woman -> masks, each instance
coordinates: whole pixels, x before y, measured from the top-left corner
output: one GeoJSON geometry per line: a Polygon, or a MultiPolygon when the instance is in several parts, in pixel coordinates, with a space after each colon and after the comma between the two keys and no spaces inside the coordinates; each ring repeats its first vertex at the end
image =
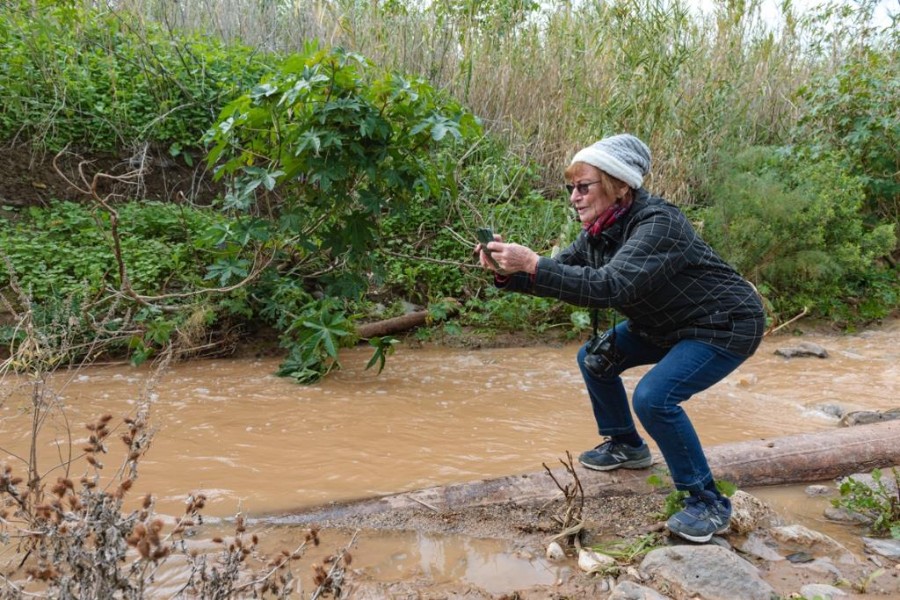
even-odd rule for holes
{"type": "Polygon", "coordinates": [[[579,462],[589,469],[646,468],[652,464],[651,452],[636,429],[620,373],[637,365],[654,364],[633,390],[632,399],[635,415],[660,449],[677,489],[689,492],[683,509],[668,520],[667,527],[674,533],[691,541],[702,542],[727,529],[731,516],[731,502],[718,492],[698,437],[681,403],[727,376],[756,351],[764,331],[764,312],[757,291],[704,242],[678,207],[648,193],[641,185],[650,168],[651,156],[648,147],[633,135],[623,134],[604,139],[577,152],[565,172],[571,202],[584,228],[573,244],[552,258],[542,257],[523,245],[502,242],[501,238],[477,248],[483,268],[494,270],[496,285],[505,290],[553,298],[590,309],[613,308],[628,318],[599,337],[595,335],[578,353],[578,361],[603,443],[581,454],[579,462]]]}

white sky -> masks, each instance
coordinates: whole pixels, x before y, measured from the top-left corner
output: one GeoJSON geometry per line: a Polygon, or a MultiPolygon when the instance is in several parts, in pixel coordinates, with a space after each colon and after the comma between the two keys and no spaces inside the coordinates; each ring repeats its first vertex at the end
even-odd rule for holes
{"type": "MultiPolygon", "coordinates": [[[[900,0],[880,0],[874,13],[874,25],[881,27],[887,27],[891,25],[890,15],[900,13],[900,0]]],[[[770,25],[775,26],[781,23],[780,0],[762,0],[761,14],[764,20],[770,25]]],[[[791,0],[799,15],[805,9],[825,4],[827,0],[791,0]]],[[[687,0],[689,4],[693,4],[704,12],[710,12],[714,10],[717,4],[716,0],[687,0]]]]}

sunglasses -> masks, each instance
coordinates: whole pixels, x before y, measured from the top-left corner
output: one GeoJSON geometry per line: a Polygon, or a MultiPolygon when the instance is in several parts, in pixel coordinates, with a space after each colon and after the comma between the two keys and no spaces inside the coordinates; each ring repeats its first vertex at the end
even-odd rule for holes
{"type": "Polygon", "coordinates": [[[579,184],[566,184],[565,188],[570,195],[576,188],[579,194],[584,195],[588,193],[590,186],[601,182],[601,180],[594,180],[596,181],[577,183],[579,184]]]}

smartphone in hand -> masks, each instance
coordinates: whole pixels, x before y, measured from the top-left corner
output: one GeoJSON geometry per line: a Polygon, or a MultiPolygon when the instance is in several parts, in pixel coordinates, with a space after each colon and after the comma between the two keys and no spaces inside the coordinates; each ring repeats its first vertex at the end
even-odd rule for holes
{"type": "Polygon", "coordinates": [[[491,251],[487,249],[486,245],[490,242],[495,241],[493,232],[491,228],[478,228],[476,231],[476,235],[479,241],[482,245],[482,248],[488,259],[496,269],[500,269],[499,265],[491,255],[491,251]]]}

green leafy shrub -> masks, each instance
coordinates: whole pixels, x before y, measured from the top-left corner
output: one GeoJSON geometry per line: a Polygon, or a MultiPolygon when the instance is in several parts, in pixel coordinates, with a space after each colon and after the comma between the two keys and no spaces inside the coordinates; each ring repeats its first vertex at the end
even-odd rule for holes
{"type": "Polygon", "coordinates": [[[815,162],[771,148],[753,148],[723,158],[716,168],[712,186],[707,191],[708,205],[693,215],[702,221],[703,233],[716,249],[741,272],[753,280],[770,303],[776,319],[789,317],[806,307],[818,315],[838,319],[857,320],[883,317],[896,307],[896,274],[878,260],[891,252],[896,242],[893,224],[884,223],[868,227],[863,209],[864,192],[862,182],[844,170],[838,157],[824,156],[815,162]]]}
{"type": "Polygon", "coordinates": [[[892,487],[884,481],[882,471],[876,468],[872,473],[873,486],[849,477],[842,482],[839,489],[840,497],[832,500],[833,506],[844,508],[850,511],[864,515],[871,521],[869,527],[874,536],[889,536],[900,540],[900,493],[897,488],[900,481],[897,469],[892,469],[894,483],[892,487]]]}
{"type": "MultiPolygon", "coordinates": [[[[72,202],[55,202],[46,207],[30,207],[15,220],[0,219],[0,243],[16,271],[19,283],[37,303],[53,297],[66,296],[85,287],[89,295],[102,295],[108,287],[119,288],[118,272],[109,238],[109,214],[103,211],[72,202]]],[[[221,217],[210,211],[154,202],[124,204],[118,208],[123,255],[133,287],[139,292],[154,293],[192,288],[200,282],[205,264],[213,255],[211,249],[204,246],[203,237],[209,228],[221,221],[221,217]]],[[[0,287],[9,283],[5,269],[0,275],[0,287]]]]}
{"type": "MultiPolygon", "coordinates": [[[[309,303],[289,313],[270,303],[267,310],[283,333],[282,342],[291,354],[280,372],[304,382],[313,381],[338,365],[336,349],[352,330],[346,314],[346,302],[356,302],[383,270],[375,250],[384,241],[383,222],[392,216],[408,216],[416,198],[421,204],[454,193],[453,161],[436,150],[440,145],[474,138],[481,130],[473,116],[420,80],[413,80],[379,70],[362,56],[309,43],[302,53],[285,58],[266,79],[224,108],[217,124],[208,134],[209,162],[230,189],[221,203],[223,211],[254,223],[253,232],[224,231],[218,244],[237,249],[230,258],[232,271],[219,270],[223,285],[238,277],[238,261],[249,261],[247,241],[254,237],[261,243],[272,237],[279,252],[276,271],[285,277],[304,280],[304,291],[324,293],[327,301],[309,303]]],[[[292,300],[302,297],[294,290],[292,300]]]]}
{"type": "Polygon", "coordinates": [[[149,140],[190,161],[187,149],[200,147],[199,141],[223,105],[265,72],[264,57],[236,43],[226,46],[205,35],[187,34],[169,35],[161,26],[134,18],[124,10],[100,11],[59,3],[47,3],[38,10],[29,2],[12,3],[0,13],[0,89],[4,89],[4,101],[0,106],[0,140],[23,139],[54,151],[71,144],[83,149],[116,150],[149,140]]]}
{"type": "Polygon", "coordinates": [[[835,155],[843,169],[858,175],[865,192],[865,211],[889,222],[897,223],[900,219],[900,96],[900,51],[897,46],[898,36],[895,28],[893,44],[880,46],[860,44],[835,71],[816,74],[797,92],[804,105],[795,135],[798,141],[798,151],[813,161],[824,155],[835,155]]]}

